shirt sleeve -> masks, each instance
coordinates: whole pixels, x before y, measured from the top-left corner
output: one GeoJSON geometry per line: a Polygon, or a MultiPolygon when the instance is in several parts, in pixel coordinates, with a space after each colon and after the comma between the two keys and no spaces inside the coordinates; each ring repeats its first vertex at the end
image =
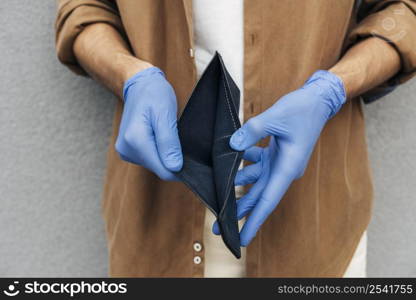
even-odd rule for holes
{"type": "Polygon", "coordinates": [[[360,0],[358,5],[357,18],[357,25],[353,28],[348,37],[348,44],[352,45],[363,39],[370,37],[378,37],[390,43],[397,51],[401,59],[401,68],[399,72],[387,82],[365,93],[362,97],[365,103],[371,102],[379,98],[392,91],[398,85],[408,80],[414,76],[416,72],[416,0],[360,0]]]}
{"type": "Polygon", "coordinates": [[[58,10],[55,25],[55,31],[56,33],[55,40],[57,56],[60,62],[67,66],[74,72],[80,75],[87,75],[86,73],[78,63],[73,51],[73,45],[76,38],[85,28],[87,26],[94,23],[106,23],[113,26],[125,37],[124,30],[116,4],[112,1],[106,0],[58,0],[58,10]]]}

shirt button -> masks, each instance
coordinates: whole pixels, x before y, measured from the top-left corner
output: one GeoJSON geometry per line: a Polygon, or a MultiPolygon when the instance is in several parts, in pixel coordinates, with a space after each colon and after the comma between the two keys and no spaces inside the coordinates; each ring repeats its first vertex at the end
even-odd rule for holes
{"type": "Polygon", "coordinates": [[[200,243],[196,242],[193,244],[193,248],[196,252],[200,252],[202,249],[202,245],[200,243]]]}
{"type": "Polygon", "coordinates": [[[191,48],[189,50],[189,56],[192,58],[194,58],[194,50],[195,49],[191,48]]]}
{"type": "Polygon", "coordinates": [[[193,260],[194,262],[194,264],[199,264],[203,261],[202,260],[200,256],[195,256],[193,260]]]}

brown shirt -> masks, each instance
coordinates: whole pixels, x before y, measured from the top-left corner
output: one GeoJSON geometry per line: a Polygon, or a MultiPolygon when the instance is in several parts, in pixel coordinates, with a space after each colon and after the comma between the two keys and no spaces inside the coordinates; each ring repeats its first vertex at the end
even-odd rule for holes
{"type": "MultiPolygon", "coordinates": [[[[369,223],[372,204],[372,186],[367,154],[363,113],[358,98],[347,102],[336,116],[328,122],[316,146],[304,176],[294,182],[274,212],[268,219],[247,250],[247,275],[251,277],[290,276],[342,276],[345,271],[363,232],[369,223]]],[[[267,109],[281,96],[300,87],[316,69],[327,69],[335,64],[345,49],[360,39],[376,35],[391,42],[401,56],[402,66],[400,73],[386,85],[404,81],[412,76],[416,68],[416,2],[411,0],[395,1],[313,0],[246,0],[244,4],[244,116],[248,119],[267,109]]],[[[164,182],[142,167],[121,161],[114,148],[123,102],[118,101],[108,156],[108,166],[103,204],[110,255],[110,272],[112,276],[202,277],[204,267],[204,250],[197,252],[192,248],[195,242],[203,243],[204,206],[183,184],[176,182],[164,182]],[[194,255],[202,256],[202,263],[194,264],[194,255]]],[[[56,45],[59,59],[77,73],[85,74],[76,61],[72,48],[75,38],[89,23],[104,22],[111,24],[123,34],[136,56],[161,68],[176,91],[180,112],[185,104],[197,77],[193,55],[192,0],[120,0],[115,2],[103,0],[62,0],[59,5],[56,26],[56,45]]]]}

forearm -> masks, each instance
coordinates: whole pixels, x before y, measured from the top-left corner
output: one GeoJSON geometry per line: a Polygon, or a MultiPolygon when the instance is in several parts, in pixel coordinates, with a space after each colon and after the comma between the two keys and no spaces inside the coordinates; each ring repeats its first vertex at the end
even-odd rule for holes
{"type": "Polygon", "coordinates": [[[113,27],[107,24],[101,23],[97,23],[89,26],[78,36],[74,44],[74,53],[79,63],[89,75],[103,84],[115,94],[122,98],[122,91],[124,82],[134,74],[152,65],[135,57],[134,57],[130,51],[128,46],[122,38],[118,31],[113,27]]]}
{"type": "Polygon", "coordinates": [[[400,67],[400,57],[396,50],[387,42],[376,37],[372,37],[361,42],[349,49],[339,62],[330,69],[329,71],[339,76],[344,83],[347,98],[352,98],[361,94],[381,84],[389,79],[399,71],[400,67]]]}

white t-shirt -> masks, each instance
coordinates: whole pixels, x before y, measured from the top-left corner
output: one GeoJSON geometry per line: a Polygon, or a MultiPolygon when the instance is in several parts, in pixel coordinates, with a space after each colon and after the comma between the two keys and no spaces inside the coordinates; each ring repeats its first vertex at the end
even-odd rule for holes
{"type": "MultiPolygon", "coordinates": [[[[195,44],[194,54],[198,77],[199,78],[217,50],[220,53],[229,72],[240,90],[240,106],[239,115],[241,121],[243,118],[243,59],[244,51],[243,47],[244,43],[243,38],[243,0],[228,0],[224,1],[204,0],[193,0],[194,46],[195,44]]],[[[245,277],[245,248],[242,248],[242,258],[236,259],[224,245],[220,236],[214,236],[211,229],[215,218],[210,211],[206,209],[203,241],[205,253],[205,277],[245,277]]]]}
{"type": "MultiPolygon", "coordinates": [[[[195,55],[195,59],[198,76],[200,76],[214,55],[216,50],[220,53],[229,72],[240,90],[242,102],[243,96],[243,57],[244,53],[243,18],[243,0],[228,0],[224,1],[202,0],[193,0],[193,15],[195,55]]],[[[243,106],[241,102],[239,112],[240,120],[243,118],[243,106]]]]}

